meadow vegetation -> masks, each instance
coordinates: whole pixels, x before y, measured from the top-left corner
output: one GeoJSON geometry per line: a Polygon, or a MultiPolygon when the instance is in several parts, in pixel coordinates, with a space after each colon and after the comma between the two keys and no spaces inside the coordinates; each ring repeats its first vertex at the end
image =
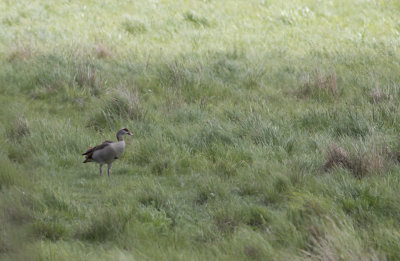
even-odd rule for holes
{"type": "Polygon", "coordinates": [[[138,1],[43,1],[1,0],[0,8],[0,260],[13,260],[400,260],[400,250],[400,3],[394,0],[380,1],[257,0],[191,1],[154,0],[138,1]],[[122,157],[113,164],[111,177],[99,177],[97,164],[82,164],[82,154],[88,147],[115,136],[116,130],[128,127],[135,135],[126,139],[127,147],[122,157]]]}

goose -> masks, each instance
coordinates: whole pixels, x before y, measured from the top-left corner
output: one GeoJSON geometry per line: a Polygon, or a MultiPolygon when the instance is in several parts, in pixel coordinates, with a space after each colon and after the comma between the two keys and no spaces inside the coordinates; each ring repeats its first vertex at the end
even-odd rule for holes
{"type": "Polygon", "coordinates": [[[100,176],[102,176],[102,168],[103,164],[108,164],[108,176],[110,176],[110,169],[113,162],[120,157],[123,152],[125,148],[125,142],[123,139],[123,135],[127,134],[132,136],[133,135],[127,128],[123,128],[117,132],[116,136],[118,141],[114,142],[109,140],[104,141],[103,143],[97,146],[93,147],[89,147],[87,151],[83,154],[86,158],[83,163],[91,162],[95,162],[99,163],[100,176]]]}

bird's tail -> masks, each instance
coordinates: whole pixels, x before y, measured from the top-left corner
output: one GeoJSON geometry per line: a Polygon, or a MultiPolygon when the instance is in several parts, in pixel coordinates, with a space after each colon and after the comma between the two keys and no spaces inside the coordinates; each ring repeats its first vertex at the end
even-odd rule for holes
{"type": "Polygon", "coordinates": [[[83,162],[84,163],[91,162],[94,161],[90,158],[86,158],[83,162]]]}
{"type": "Polygon", "coordinates": [[[94,161],[91,159],[93,158],[91,158],[94,151],[94,148],[90,147],[89,147],[87,151],[81,155],[83,155],[87,158],[82,162],[85,163],[94,161]]]}

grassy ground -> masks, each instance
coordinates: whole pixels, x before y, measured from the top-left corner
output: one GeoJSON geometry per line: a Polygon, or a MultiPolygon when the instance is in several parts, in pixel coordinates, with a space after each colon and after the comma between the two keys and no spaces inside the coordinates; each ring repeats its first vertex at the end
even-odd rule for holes
{"type": "Polygon", "coordinates": [[[4,1],[0,1],[0,203],[0,258],[6,260],[356,260],[400,260],[400,144],[399,140],[400,122],[400,5],[398,1],[283,1],[182,1],[161,0],[137,1],[4,1]],[[116,130],[127,126],[135,135],[126,138],[127,148],[122,158],[113,164],[111,177],[99,177],[97,164],[83,164],[81,155],[88,147],[115,136],[116,130]]]}

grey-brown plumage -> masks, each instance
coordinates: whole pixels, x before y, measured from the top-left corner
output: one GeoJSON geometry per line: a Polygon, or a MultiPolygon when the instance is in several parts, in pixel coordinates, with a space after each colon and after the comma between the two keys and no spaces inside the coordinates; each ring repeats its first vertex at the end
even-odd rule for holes
{"type": "Polygon", "coordinates": [[[127,134],[128,135],[134,135],[126,128],[125,128],[118,131],[116,135],[118,140],[119,141],[115,142],[108,140],[105,141],[101,144],[92,148],[91,146],[85,153],[81,155],[85,155],[86,159],[83,163],[91,162],[95,162],[99,163],[100,177],[102,174],[102,165],[107,163],[108,167],[108,176],[110,176],[110,169],[113,161],[119,158],[123,152],[125,148],[125,142],[123,139],[123,135],[127,134]]]}

